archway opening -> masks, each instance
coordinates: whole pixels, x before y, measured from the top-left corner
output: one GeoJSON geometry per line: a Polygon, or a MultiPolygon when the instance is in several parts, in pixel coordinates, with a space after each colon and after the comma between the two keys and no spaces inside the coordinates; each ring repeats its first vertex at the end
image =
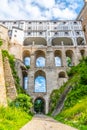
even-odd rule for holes
{"type": "Polygon", "coordinates": [[[29,66],[30,68],[30,52],[27,50],[26,49],[23,53],[23,61],[25,65],[25,66],[29,66]]]}
{"type": "Polygon", "coordinates": [[[40,93],[45,93],[46,91],[46,76],[44,71],[40,70],[38,70],[35,74],[34,78],[35,82],[34,87],[34,91],[40,93]]]}
{"type": "Polygon", "coordinates": [[[55,59],[55,66],[62,66],[62,55],[60,50],[56,50],[54,53],[55,59]]]}
{"type": "Polygon", "coordinates": [[[66,53],[66,62],[68,67],[69,65],[69,67],[74,65],[74,58],[73,51],[71,50],[67,50],[66,53]]]}
{"type": "Polygon", "coordinates": [[[35,66],[38,67],[45,67],[45,53],[43,51],[39,50],[35,52],[36,61],[35,65],[36,64],[35,66]]]}
{"type": "Polygon", "coordinates": [[[45,114],[45,104],[44,99],[43,99],[39,97],[39,98],[36,99],[34,103],[34,110],[36,113],[43,114],[41,113],[45,114]]]}

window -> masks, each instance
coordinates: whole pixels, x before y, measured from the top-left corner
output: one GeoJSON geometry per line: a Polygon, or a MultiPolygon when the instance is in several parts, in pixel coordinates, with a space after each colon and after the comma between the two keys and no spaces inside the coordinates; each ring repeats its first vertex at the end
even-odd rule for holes
{"type": "Polygon", "coordinates": [[[16,37],[16,35],[13,36],[16,37]]]}
{"type": "Polygon", "coordinates": [[[16,22],[13,23],[16,24],[16,22]]]}
{"type": "Polygon", "coordinates": [[[75,24],[77,24],[76,20],[74,23],[75,24]]]}
{"type": "Polygon", "coordinates": [[[42,22],[39,22],[39,24],[42,24],[42,22]]]}
{"type": "Polygon", "coordinates": [[[76,32],[77,35],[81,34],[79,33],[81,32],[76,32]]]}
{"type": "Polygon", "coordinates": [[[2,23],[5,24],[5,22],[2,23]]]}
{"type": "Polygon", "coordinates": [[[31,24],[31,22],[28,23],[31,24]]]}
{"type": "Polygon", "coordinates": [[[57,33],[59,32],[55,32],[55,35],[59,34],[57,33]]]}
{"type": "Polygon", "coordinates": [[[17,32],[17,30],[14,31],[17,32]]]}
{"type": "Polygon", "coordinates": [[[28,32],[28,35],[31,35],[31,32],[28,32]]]}
{"type": "Polygon", "coordinates": [[[39,32],[40,35],[44,34],[42,33],[44,32],[39,32]]]}
{"type": "Polygon", "coordinates": [[[54,21],[54,25],[55,24],[58,22],[54,21]]]}
{"type": "Polygon", "coordinates": [[[31,27],[28,27],[28,29],[31,29],[31,27]]]}
{"type": "Polygon", "coordinates": [[[66,24],[65,20],[63,23],[64,24],[66,24]]]}
{"type": "Polygon", "coordinates": [[[68,35],[68,32],[65,32],[65,35],[68,35]]]}

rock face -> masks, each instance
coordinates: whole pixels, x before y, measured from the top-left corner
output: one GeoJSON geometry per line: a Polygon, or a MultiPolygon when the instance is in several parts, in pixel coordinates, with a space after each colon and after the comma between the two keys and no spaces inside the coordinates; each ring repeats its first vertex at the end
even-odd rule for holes
{"type": "Polygon", "coordinates": [[[14,100],[16,98],[17,94],[15,84],[14,78],[13,77],[11,68],[9,63],[8,58],[5,58],[4,63],[4,68],[5,82],[7,92],[7,96],[9,99],[14,100]]]}
{"type": "Polygon", "coordinates": [[[8,106],[7,105],[6,92],[5,84],[4,73],[3,64],[2,57],[1,48],[0,50],[0,105],[8,106]]]}

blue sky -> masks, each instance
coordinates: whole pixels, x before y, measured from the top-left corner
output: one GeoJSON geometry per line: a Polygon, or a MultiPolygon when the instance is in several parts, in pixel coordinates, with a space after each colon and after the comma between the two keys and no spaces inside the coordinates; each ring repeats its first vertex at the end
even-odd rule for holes
{"type": "Polygon", "coordinates": [[[62,20],[75,19],[82,8],[84,3],[83,0],[0,0],[0,20],[18,20],[22,19],[29,20],[55,20],[53,19],[62,20]]]}

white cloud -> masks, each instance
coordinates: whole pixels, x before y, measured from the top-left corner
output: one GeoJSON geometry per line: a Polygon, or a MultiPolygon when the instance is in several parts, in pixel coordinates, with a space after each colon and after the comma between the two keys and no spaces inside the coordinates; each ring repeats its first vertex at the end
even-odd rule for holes
{"type": "Polygon", "coordinates": [[[7,19],[5,20],[9,20],[14,19],[14,20],[19,19],[37,20],[50,19],[48,20],[57,19],[75,19],[77,17],[78,13],[82,7],[83,3],[83,0],[67,0],[63,1],[59,0],[48,0],[50,1],[44,0],[1,0],[0,3],[0,20],[7,19]]]}

